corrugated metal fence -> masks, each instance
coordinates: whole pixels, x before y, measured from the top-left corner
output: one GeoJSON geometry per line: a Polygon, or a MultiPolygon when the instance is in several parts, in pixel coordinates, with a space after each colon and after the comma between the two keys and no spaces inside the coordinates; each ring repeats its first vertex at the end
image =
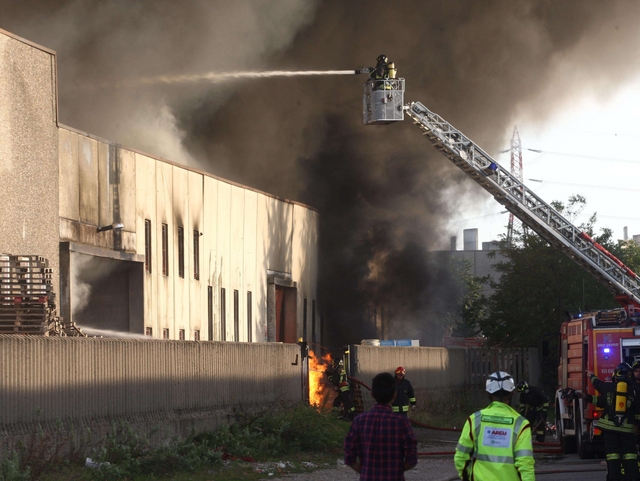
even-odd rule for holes
{"type": "MultiPolygon", "coordinates": [[[[139,429],[162,425],[164,432],[184,436],[193,431],[213,429],[225,421],[232,422],[236,413],[260,412],[278,405],[306,399],[306,367],[300,356],[300,347],[296,344],[77,338],[0,335],[0,450],[10,447],[22,436],[35,432],[38,425],[49,431],[58,430],[61,423],[68,430],[90,428],[94,438],[110,429],[113,422],[125,421],[139,429]]],[[[375,374],[385,371],[392,373],[399,364],[407,368],[407,377],[415,388],[419,404],[451,406],[475,399],[485,402],[484,383],[486,375],[498,369],[506,370],[519,379],[537,382],[537,353],[535,349],[495,349],[489,350],[457,348],[351,346],[350,375],[369,385],[375,374]]],[[[364,392],[365,408],[373,405],[368,392],[364,392]]]]}
{"type": "Polygon", "coordinates": [[[303,400],[303,364],[300,359],[300,347],[294,344],[266,343],[242,343],[49,337],[0,335],[0,436],[25,434],[33,428],[34,423],[46,424],[61,421],[87,426],[108,425],[113,421],[126,420],[143,424],[168,421],[176,434],[183,434],[190,428],[214,428],[236,411],[258,411],[283,402],[303,400]]]}
{"type": "MultiPolygon", "coordinates": [[[[381,372],[393,373],[396,367],[403,366],[407,371],[407,379],[411,381],[415,391],[418,405],[446,403],[452,406],[460,406],[464,403],[480,406],[486,402],[485,382],[489,374],[497,370],[508,371],[517,381],[526,380],[533,384],[538,384],[539,370],[537,349],[521,348],[499,349],[449,347],[451,348],[423,347],[384,347],[355,345],[350,347],[350,375],[370,386],[374,376],[381,372]]],[[[368,392],[364,392],[362,397],[367,409],[373,402],[368,392]]]]}

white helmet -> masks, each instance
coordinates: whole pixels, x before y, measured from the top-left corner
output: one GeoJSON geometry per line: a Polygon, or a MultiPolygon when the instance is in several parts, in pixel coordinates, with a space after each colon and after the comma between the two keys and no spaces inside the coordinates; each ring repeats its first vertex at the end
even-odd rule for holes
{"type": "Polygon", "coordinates": [[[486,382],[486,391],[491,394],[495,394],[497,392],[502,390],[508,392],[512,392],[515,388],[515,383],[511,375],[505,372],[501,371],[497,371],[490,375],[486,382]]]}

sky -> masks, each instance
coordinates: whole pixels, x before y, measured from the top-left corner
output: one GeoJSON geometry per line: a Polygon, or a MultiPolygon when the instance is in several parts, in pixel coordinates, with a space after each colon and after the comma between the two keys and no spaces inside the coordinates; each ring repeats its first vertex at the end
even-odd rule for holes
{"type": "Polygon", "coordinates": [[[147,84],[137,80],[158,77],[246,71],[355,69],[373,65],[381,52],[395,62],[399,76],[406,79],[405,101],[419,101],[463,132],[489,154],[509,162],[499,151],[508,148],[514,126],[518,126],[523,147],[566,155],[524,153],[524,178],[543,179],[543,184],[525,180],[547,203],[581,192],[588,200],[586,212],[598,211],[601,226],[611,227],[619,238],[624,225],[639,235],[634,187],[638,164],[593,158],[638,159],[634,151],[640,57],[640,5],[636,0],[561,2],[554,0],[405,0],[401,2],[345,0],[137,0],[13,0],[0,2],[0,27],[57,52],[59,118],[64,125],[270,193],[310,205],[320,212],[319,306],[330,339],[342,344],[372,337],[370,312],[385,312],[395,338],[419,338],[424,345],[434,345],[443,332],[438,321],[451,298],[446,271],[433,265],[429,251],[449,248],[450,238],[468,227],[480,228],[480,240],[493,240],[503,232],[508,219],[491,197],[430,146],[410,121],[387,126],[362,126],[362,76],[250,79],[218,83],[208,81],[147,84]]]}
{"type": "MultiPolygon", "coordinates": [[[[586,200],[585,208],[577,218],[571,220],[577,226],[584,224],[593,213],[597,215],[596,232],[603,228],[612,228],[614,239],[623,239],[626,226],[628,239],[640,234],[640,153],[637,147],[640,137],[640,76],[619,87],[612,99],[602,100],[586,95],[568,109],[559,111],[545,123],[538,125],[514,120],[521,140],[523,164],[523,182],[547,203],[554,201],[566,202],[571,195],[583,195],[586,200]]],[[[462,233],[464,229],[478,229],[479,243],[495,240],[506,234],[509,216],[500,205],[487,195],[487,201],[452,218],[447,227],[457,238],[457,249],[462,249],[462,233]]],[[[504,132],[504,148],[490,154],[509,170],[511,163],[511,154],[499,151],[510,149],[514,126],[504,132]]]]}

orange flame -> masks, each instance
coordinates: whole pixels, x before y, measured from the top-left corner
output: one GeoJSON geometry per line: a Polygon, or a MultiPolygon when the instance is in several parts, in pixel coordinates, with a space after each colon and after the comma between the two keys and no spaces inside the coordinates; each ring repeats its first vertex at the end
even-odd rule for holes
{"type": "Polygon", "coordinates": [[[324,374],[325,370],[325,365],[330,365],[332,360],[330,352],[326,354],[320,359],[317,358],[311,349],[309,352],[309,401],[310,405],[323,409],[327,400],[333,390],[326,383],[326,378],[324,374]]]}

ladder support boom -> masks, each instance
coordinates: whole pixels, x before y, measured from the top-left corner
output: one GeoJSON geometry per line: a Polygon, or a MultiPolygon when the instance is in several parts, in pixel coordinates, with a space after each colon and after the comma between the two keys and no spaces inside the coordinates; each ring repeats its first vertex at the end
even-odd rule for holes
{"type": "Polygon", "coordinates": [[[630,316],[640,315],[640,279],[637,275],[603,247],[573,225],[551,206],[545,202],[461,132],[438,115],[432,112],[419,102],[414,102],[404,106],[404,110],[434,147],[487,191],[510,212],[547,242],[561,251],[590,273],[610,290],[625,308],[630,316]]]}

